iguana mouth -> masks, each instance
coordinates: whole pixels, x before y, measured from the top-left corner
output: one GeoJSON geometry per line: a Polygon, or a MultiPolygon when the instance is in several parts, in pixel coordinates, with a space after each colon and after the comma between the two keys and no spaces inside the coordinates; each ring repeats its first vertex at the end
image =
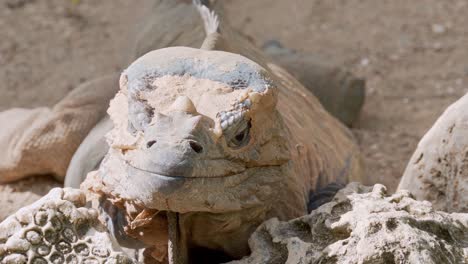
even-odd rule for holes
{"type": "MultiPolygon", "coordinates": [[[[151,174],[156,176],[175,180],[178,179],[182,180],[183,179],[206,179],[219,178],[223,178],[230,177],[245,173],[248,169],[252,169],[250,168],[246,168],[243,170],[238,172],[234,172],[222,175],[208,176],[188,176],[172,175],[168,175],[154,171],[149,170],[141,168],[134,166],[127,161],[124,162],[130,167],[136,170],[146,173],[151,174]]],[[[277,165],[272,165],[273,168],[277,165]]]]}
{"type": "Polygon", "coordinates": [[[230,177],[242,174],[251,169],[255,169],[269,167],[269,168],[280,167],[282,166],[282,164],[272,165],[261,166],[247,167],[242,170],[243,171],[234,172],[222,175],[208,176],[184,176],[168,175],[154,171],[144,169],[134,166],[127,161],[124,162],[130,167],[136,170],[146,173],[154,175],[160,177],[177,180],[178,179],[182,180],[183,179],[208,179],[223,178],[230,177]]]}

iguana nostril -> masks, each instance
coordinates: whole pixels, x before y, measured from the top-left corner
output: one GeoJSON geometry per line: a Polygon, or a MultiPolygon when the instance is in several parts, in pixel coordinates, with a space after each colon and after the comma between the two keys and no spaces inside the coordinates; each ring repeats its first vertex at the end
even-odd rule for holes
{"type": "Polygon", "coordinates": [[[152,141],[148,141],[147,144],[147,148],[151,148],[156,142],[156,140],[150,140],[152,141]]]}
{"type": "Polygon", "coordinates": [[[201,153],[203,151],[203,147],[199,144],[197,142],[191,141],[189,143],[191,148],[197,153],[201,153]]]}

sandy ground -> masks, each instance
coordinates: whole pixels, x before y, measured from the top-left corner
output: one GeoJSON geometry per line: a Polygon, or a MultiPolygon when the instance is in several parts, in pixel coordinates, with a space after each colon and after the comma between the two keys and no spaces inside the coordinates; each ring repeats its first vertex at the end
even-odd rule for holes
{"type": "MultiPolygon", "coordinates": [[[[248,1],[232,0],[227,2],[227,14],[235,27],[251,37],[256,44],[261,45],[267,40],[278,39],[288,47],[322,56],[341,63],[356,74],[366,79],[368,84],[367,101],[360,120],[353,129],[364,153],[369,183],[381,182],[394,189],[417,143],[445,108],[468,91],[468,15],[468,0],[439,1],[435,0],[408,1],[404,0],[383,1],[365,0],[295,0],[291,1],[253,0],[248,1]]],[[[144,11],[143,5],[151,0],[132,1],[120,0],[90,1],[84,0],[74,5],[72,0],[0,0],[0,110],[16,107],[51,106],[78,84],[98,76],[120,70],[125,66],[130,42],[128,31],[135,26],[135,21],[144,11]]],[[[40,177],[0,187],[0,219],[11,213],[21,204],[32,202],[45,193],[51,185],[60,186],[48,177],[40,177]]]]}

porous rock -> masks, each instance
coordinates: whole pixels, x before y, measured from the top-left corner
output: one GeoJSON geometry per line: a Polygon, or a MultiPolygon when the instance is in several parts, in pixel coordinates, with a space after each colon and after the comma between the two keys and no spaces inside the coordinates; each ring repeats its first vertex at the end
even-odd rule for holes
{"type": "Polygon", "coordinates": [[[104,227],[98,220],[98,213],[93,209],[84,208],[86,201],[85,196],[81,191],[67,188],[66,189],[54,188],[47,195],[33,204],[23,208],[0,224],[0,263],[32,263],[36,264],[49,263],[134,263],[132,260],[119,251],[119,247],[114,243],[104,227]]]}
{"type": "Polygon", "coordinates": [[[338,193],[332,201],[322,206],[308,215],[286,222],[281,222],[276,219],[272,219],[263,223],[250,238],[249,242],[252,252],[250,256],[238,261],[231,262],[231,264],[276,263],[347,263],[468,263],[468,214],[439,212],[434,210],[429,202],[415,201],[407,191],[400,191],[388,197],[385,186],[364,187],[356,183],[352,183],[338,193]]]}

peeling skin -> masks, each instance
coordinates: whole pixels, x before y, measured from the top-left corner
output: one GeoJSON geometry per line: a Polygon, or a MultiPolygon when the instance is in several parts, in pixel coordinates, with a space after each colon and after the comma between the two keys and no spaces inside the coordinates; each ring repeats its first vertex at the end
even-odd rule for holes
{"type": "Polygon", "coordinates": [[[220,250],[233,257],[240,258],[248,252],[247,241],[249,236],[262,221],[272,217],[287,220],[306,214],[309,193],[318,186],[337,180],[346,181],[349,176],[359,174],[357,151],[354,144],[337,121],[331,118],[297,81],[279,69],[275,69],[275,74],[242,56],[225,52],[176,47],[151,52],[134,62],[122,75],[120,91],[111,103],[108,111],[115,128],[106,136],[111,147],[98,172],[89,175],[81,188],[110,201],[125,214],[130,227],[142,210],[179,212],[179,228],[184,240],[192,246],[220,250]],[[299,154],[294,147],[299,144],[304,147],[299,154]]]}
{"type": "MultiPolygon", "coordinates": [[[[211,78],[202,78],[191,75],[168,75],[145,78],[146,84],[125,75],[134,71],[131,65],[121,79],[122,89],[111,103],[109,112],[115,128],[108,134],[108,141],[112,147],[98,174],[102,183],[100,188],[94,180],[93,188],[97,193],[102,193],[111,200],[120,201],[132,201],[154,210],[168,210],[181,213],[189,220],[192,212],[199,212],[196,217],[210,221],[212,213],[226,215],[219,224],[224,225],[231,222],[246,225],[230,235],[223,232],[213,234],[211,239],[225,239],[230,236],[240,245],[227,250],[234,256],[244,254],[247,249],[245,243],[250,233],[269,214],[277,194],[272,190],[280,188],[290,168],[288,147],[280,116],[276,113],[277,89],[271,81],[265,81],[262,89],[250,86],[240,89],[211,78]],[[236,136],[235,124],[230,125],[225,130],[221,128],[221,114],[242,110],[243,118],[236,123],[249,122],[248,141],[238,148],[228,146],[232,137],[236,136]],[[132,122],[132,117],[130,104],[136,104],[131,100],[138,100],[150,113],[147,125],[135,131],[127,128],[132,122]],[[201,153],[195,153],[190,147],[193,142],[203,147],[201,153]],[[129,88],[133,85],[132,80],[144,88],[132,87],[139,92],[132,94],[129,88]]],[[[283,210],[282,214],[287,218],[304,213],[299,205],[304,202],[298,196],[292,195],[287,203],[300,209],[300,213],[283,210]]],[[[259,72],[266,71],[242,57],[241,61],[246,61],[259,72]]],[[[223,54],[223,56],[239,59],[237,55],[223,54]]],[[[192,226],[190,232],[198,232],[198,226],[192,226]]],[[[230,66],[223,65],[220,70],[231,70],[230,66]]],[[[220,58],[219,54],[207,58],[220,58]]],[[[260,81],[251,81],[256,85],[260,81]]]]}
{"type": "MultiPolygon", "coordinates": [[[[265,133],[265,131],[276,131],[265,124],[276,125],[281,122],[273,122],[279,116],[270,114],[274,111],[276,101],[274,87],[266,88],[261,93],[255,92],[250,87],[245,90],[234,89],[226,84],[208,79],[201,79],[187,75],[183,76],[164,76],[149,80],[150,86],[146,85],[138,94],[138,98],[152,109],[153,114],[149,126],[155,126],[155,137],[161,137],[157,140],[152,140],[142,131],[132,132],[125,129],[129,121],[125,112],[125,107],[127,99],[122,91],[111,104],[110,114],[115,124],[115,131],[110,133],[109,138],[118,156],[134,169],[157,174],[163,177],[187,177],[202,178],[211,177],[215,178],[233,176],[258,167],[269,166],[279,166],[289,160],[287,156],[287,146],[278,142],[282,141],[279,128],[277,133],[265,133]],[[159,146],[159,149],[167,147],[171,150],[162,155],[167,155],[177,152],[178,145],[183,144],[184,138],[192,138],[203,145],[204,153],[202,159],[196,159],[186,166],[190,168],[190,172],[183,169],[179,170],[173,174],[161,168],[147,158],[154,155],[148,155],[145,151],[150,140],[159,142],[170,141],[173,145],[165,146],[159,146]],[[238,105],[246,100],[250,100],[249,108],[245,108],[245,114],[244,119],[249,119],[252,123],[250,142],[244,147],[237,149],[229,148],[226,143],[229,139],[219,139],[227,134],[217,132],[220,126],[219,113],[232,111],[238,105]],[[179,98],[185,98],[190,101],[195,109],[189,113],[177,106],[179,98]],[[277,153],[282,147],[281,155],[258,155],[259,148],[268,148],[277,153]],[[231,157],[231,160],[225,159],[226,155],[231,157]],[[128,139],[122,144],[122,139],[128,139]]],[[[185,150],[181,150],[183,163],[187,158],[185,150]]],[[[261,153],[269,153],[272,151],[262,151],[261,153]]],[[[162,156],[156,160],[166,159],[162,156]]],[[[164,163],[172,163],[169,159],[164,163]]],[[[147,134],[152,130],[148,127],[147,134]]]]}

